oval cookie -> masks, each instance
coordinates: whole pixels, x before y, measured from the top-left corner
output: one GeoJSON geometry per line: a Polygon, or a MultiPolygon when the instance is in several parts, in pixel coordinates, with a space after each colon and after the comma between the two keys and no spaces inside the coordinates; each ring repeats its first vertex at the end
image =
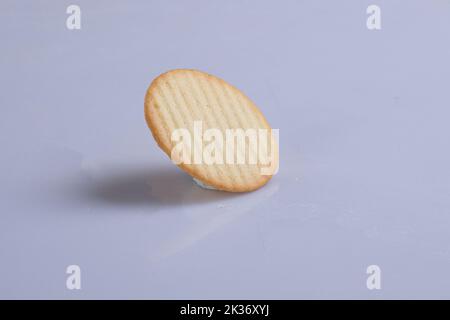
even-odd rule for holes
{"type": "Polygon", "coordinates": [[[159,147],[183,170],[204,184],[219,190],[234,192],[243,192],[255,190],[267,183],[278,168],[278,146],[274,132],[260,111],[251,100],[236,88],[219,78],[200,71],[185,69],[168,71],[154,79],[147,91],[145,99],[145,119],[159,147]]]}

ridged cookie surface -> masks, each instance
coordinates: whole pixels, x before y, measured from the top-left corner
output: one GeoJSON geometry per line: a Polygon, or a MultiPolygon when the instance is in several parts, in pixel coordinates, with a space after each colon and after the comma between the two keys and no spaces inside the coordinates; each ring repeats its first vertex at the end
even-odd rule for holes
{"type": "MultiPolygon", "coordinates": [[[[155,139],[162,150],[170,157],[176,144],[172,139],[173,132],[177,129],[183,128],[189,130],[190,134],[194,136],[194,122],[199,123],[201,121],[203,131],[210,129],[219,129],[225,138],[227,129],[267,129],[270,133],[271,128],[262,114],[252,101],[237,89],[223,80],[203,72],[185,69],[180,69],[167,72],[157,77],[151,84],[147,91],[145,99],[145,117],[148,125],[155,139]]],[[[268,166],[247,161],[243,163],[217,163],[209,164],[179,163],[178,166],[192,176],[205,184],[220,190],[235,192],[252,191],[262,186],[270,179],[272,175],[261,175],[261,168],[268,166]]],[[[247,146],[243,149],[236,146],[235,153],[243,152],[247,156],[256,150],[247,146]]],[[[202,147],[206,146],[208,142],[201,141],[202,147]]],[[[278,153],[275,160],[278,161],[278,153]]]]}

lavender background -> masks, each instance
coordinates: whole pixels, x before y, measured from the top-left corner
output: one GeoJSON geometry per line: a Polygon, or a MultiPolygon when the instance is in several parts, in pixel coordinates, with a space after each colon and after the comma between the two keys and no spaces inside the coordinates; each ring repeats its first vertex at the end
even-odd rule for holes
{"type": "Polygon", "coordinates": [[[0,1],[0,106],[1,173],[0,196],[0,298],[149,298],[156,299],[275,298],[450,298],[450,126],[450,0],[232,1],[4,1],[0,1]],[[156,146],[143,118],[143,98],[148,85],[156,75],[173,68],[196,68],[219,76],[240,88],[260,107],[274,128],[280,128],[281,156],[280,173],[264,188],[251,194],[234,195],[198,189],[185,174],[171,164],[156,146]],[[369,4],[378,4],[382,11],[382,31],[369,31],[366,27],[366,9],[369,4]],[[72,263],[82,268],[82,290],[67,291],[65,268],[72,263]],[[82,30],[66,30],[66,7],[77,3],[82,9],[82,30]],[[366,268],[373,263],[382,269],[382,290],[366,289],[366,268]]]}

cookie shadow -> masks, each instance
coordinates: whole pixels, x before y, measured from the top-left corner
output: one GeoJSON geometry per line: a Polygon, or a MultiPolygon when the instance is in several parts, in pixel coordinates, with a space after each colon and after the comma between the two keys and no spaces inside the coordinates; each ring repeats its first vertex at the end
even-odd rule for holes
{"type": "Polygon", "coordinates": [[[201,188],[194,183],[191,177],[176,167],[169,166],[167,167],[125,168],[120,170],[116,169],[112,172],[103,173],[100,177],[89,177],[85,179],[83,184],[78,186],[78,190],[91,202],[97,202],[109,204],[128,206],[157,207],[182,206],[206,203],[217,202],[232,198],[239,197],[240,194],[212,190],[208,190],[201,188]]]}

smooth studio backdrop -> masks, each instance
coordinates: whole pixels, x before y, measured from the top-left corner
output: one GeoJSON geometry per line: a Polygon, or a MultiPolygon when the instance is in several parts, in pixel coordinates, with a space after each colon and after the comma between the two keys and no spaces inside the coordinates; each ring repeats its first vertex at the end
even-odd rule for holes
{"type": "Polygon", "coordinates": [[[450,125],[450,2],[445,0],[238,1],[7,1],[0,2],[0,139],[1,143],[0,226],[0,298],[151,298],[155,299],[262,298],[450,298],[450,125]],[[260,107],[273,127],[280,130],[281,160],[279,173],[266,187],[249,194],[235,195],[198,189],[187,175],[174,166],[156,145],[144,120],[143,108],[144,94],[154,76],[173,68],[194,68],[219,76],[241,89],[260,107]],[[81,270],[81,290],[66,289],[66,267],[77,264],[81,270]],[[368,30],[366,8],[373,3],[381,8],[381,30],[368,30]],[[74,4],[81,8],[81,30],[66,29],[67,7],[74,4]],[[378,265],[381,271],[381,291],[366,288],[367,266],[378,265]]]}

